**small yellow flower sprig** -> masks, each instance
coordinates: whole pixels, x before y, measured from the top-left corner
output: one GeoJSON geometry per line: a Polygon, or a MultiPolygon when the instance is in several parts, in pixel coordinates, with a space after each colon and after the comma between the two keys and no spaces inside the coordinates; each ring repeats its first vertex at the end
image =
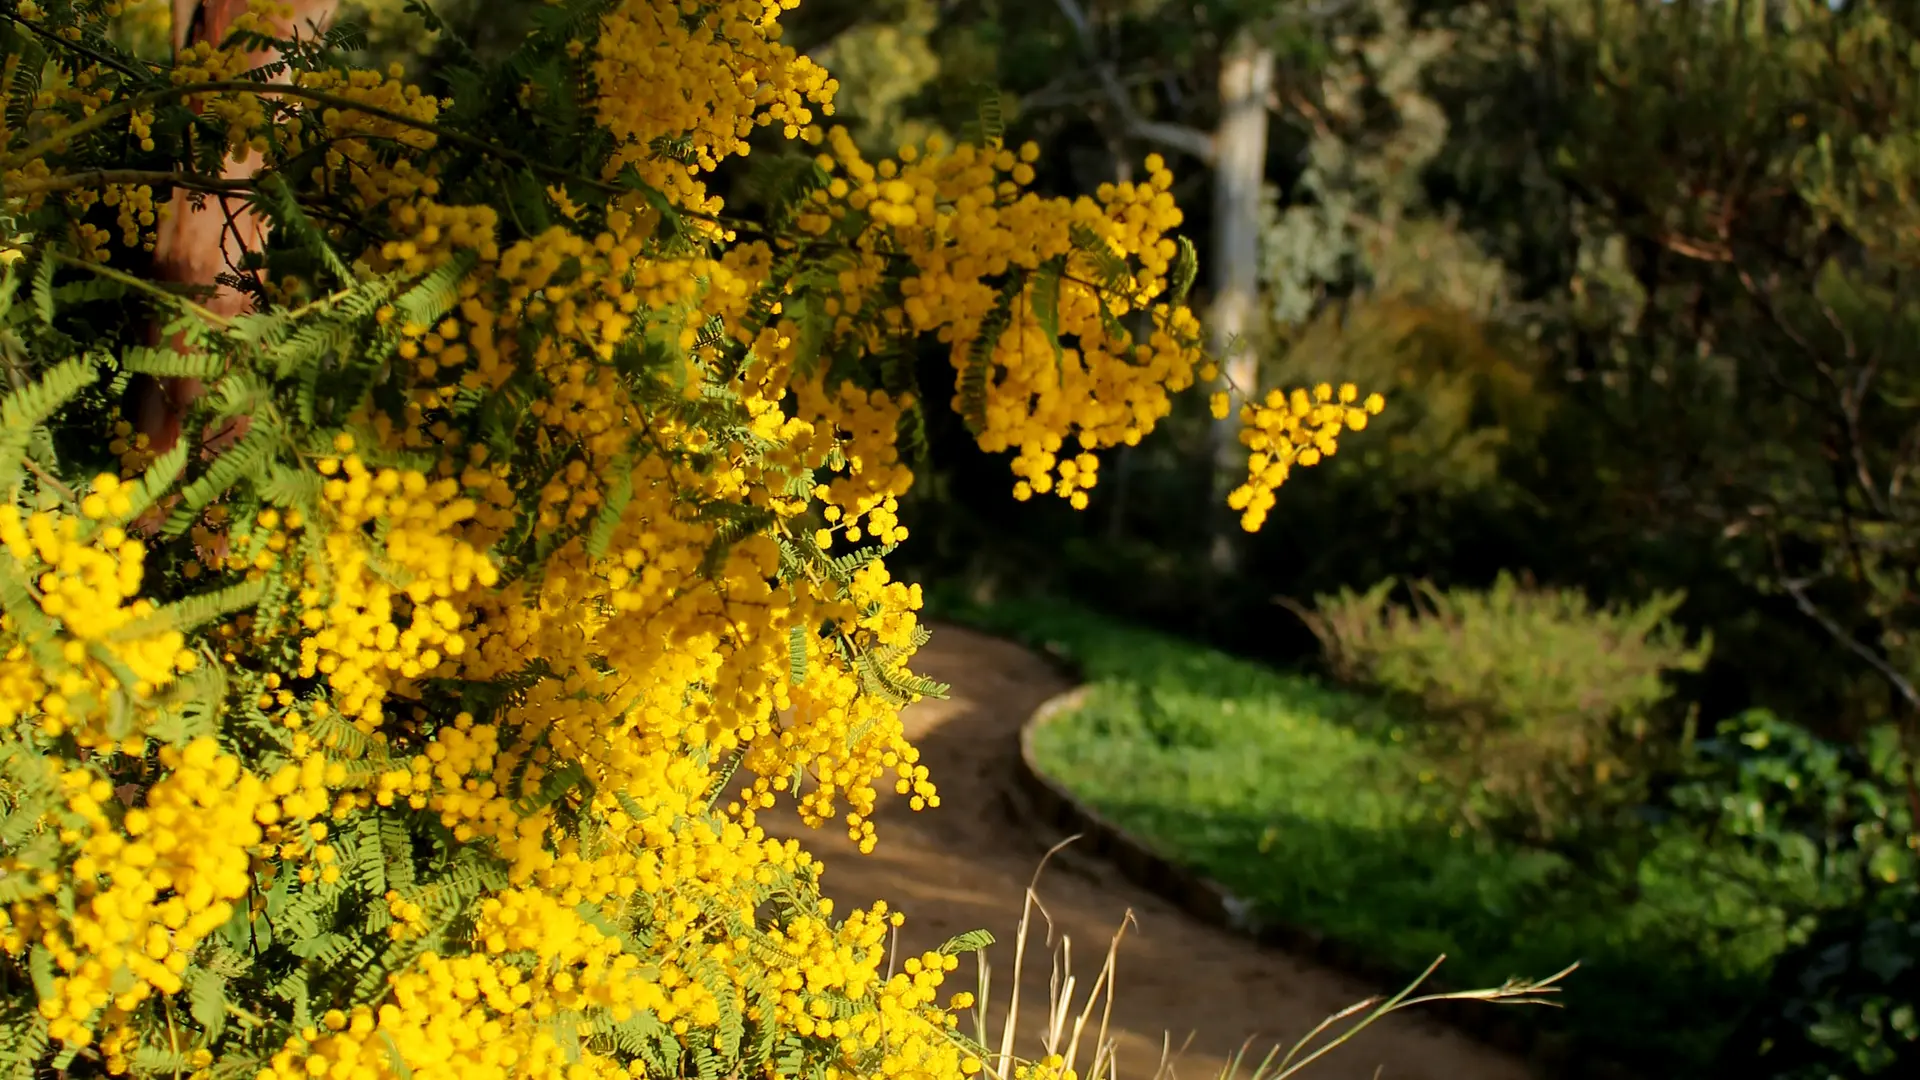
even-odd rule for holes
{"type": "MultiPolygon", "coordinates": [[[[915,748],[907,742],[897,706],[865,691],[859,675],[836,662],[835,652],[817,639],[807,638],[809,675],[801,685],[787,688],[782,697],[791,704],[781,729],[748,743],[743,763],[757,778],[739,794],[747,809],[773,807],[776,793],[788,791],[787,779],[797,767],[811,770],[815,783],[797,796],[797,807],[804,821],[817,826],[833,819],[844,799],[848,835],[864,851],[872,851],[877,839],[871,819],[877,802],[876,780],[892,772],[894,793],[907,797],[913,810],[940,805],[938,794],[915,748]]],[[[814,613],[843,627],[884,659],[875,661],[898,675],[912,654],[922,597],[919,586],[892,580],[882,560],[875,559],[856,572],[845,597],[813,607],[814,613]]]]}
{"type": "MultiPolygon", "coordinates": [[[[1323,382],[1309,391],[1298,388],[1288,394],[1276,389],[1268,393],[1264,400],[1242,405],[1240,442],[1249,448],[1248,479],[1229,495],[1229,507],[1242,513],[1241,524],[1247,532],[1258,532],[1275,502],[1274,491],[1288,479],[1293,466],[1310,467],[1336,452],[1339,434],[1344,430],[1359,431],[1385,408],[1384,398],[1376,392],[1361,400],[1356,385],[1343,384],[1337,388],[1323,382]]],[[[1223,392],[1212,399],[1215,418],[1224,418],[1228,398],[1223,392]]]]}
{"type": "Polygon", "coordinates": [[[1077,1071],[1067,1067],[1065,1059],[1062,1055],[1053,1054],[1032,1062],[1016,1065],[1014,1072],[1015,1080],[1078,1080],[1077,1071]]]}
{"type": "MultiPolygon", "coordinates": [[[[268,167],[301,157],[317,146],[326,148],[311,177],[352,193],[363,206],[410,206],[414,197],[438,194],[439,182],[416,165],[412,157],[435,146],[436,136],[422,127],[438,118],[439,99],[406,82],[397,63],[386,71],[321,69],[288,71],[279,81],[407,118],[391,119],[355,108],[317,107],[306,98],[279,96],[272,111],[264,95],[240,89],[196,94],[186,102],[206,116],[225,122],[228,156],[237,161],[253,156],[268,167]],[[410,151],[398,156],[389,151],[396,145],[410,151]]],[[[245,81],[260,60],[251,34],[273,35],[291,29],[291,8],[277,0],[248,0],[247,10],[234,17],[226,42],[200,41],[180,51],[169,74],[175,86],[245,81]]],[[[428,259],[401,262],[416,273],[429,267],[428,259]]]]}

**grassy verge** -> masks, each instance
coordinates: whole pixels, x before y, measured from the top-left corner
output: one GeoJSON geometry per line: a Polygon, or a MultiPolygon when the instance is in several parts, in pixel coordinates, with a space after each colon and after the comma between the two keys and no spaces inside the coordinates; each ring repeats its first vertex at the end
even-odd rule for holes
{"type": "Polygon", "coordinates": [[[1753,904],[1751,891],[1718,884],[1737,858],[1679,834],[1663,838],[1626,892],[1582,881],[1554,856],[1499,846],[1453,828],[1415,755],[1395,740],[1396,720],[1369,699],[1070,607],[1022,602],[983,607],[956,602],[936,605],[938,614],[1056,652],[1078,665],[1092,687],[1084,707],[1044,728],[1035,746],[1044,767],[1084,799],[1168,856],[1210,875],[1253,904],[1260,916],[1314,929],[1413,973],[1444,952],[1443,977],[1456,985],[1495,985],[1509,976],[1543,976],[1579,959],[1552,1024],[1613,1059],[1648,1064],[1648,1075],[1693,1075],[1753,994],[1787,937],[1783,915],[1753,904]]]}

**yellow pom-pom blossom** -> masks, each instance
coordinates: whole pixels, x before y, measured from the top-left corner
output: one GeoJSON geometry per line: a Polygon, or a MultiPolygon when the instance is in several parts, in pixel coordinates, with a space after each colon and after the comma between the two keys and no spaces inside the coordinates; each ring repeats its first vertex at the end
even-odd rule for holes
{"type": "MultiPolygon", "coordinates": [[[[263,283],[262,300],[297,305],[194,331],[211,420],[252,417],[228,448],[161,454],[120,423],[82,483],[0,462],[12,496],[0,508],[0,792],[8,807],[0,946],[37,992],[34,1038],[94,1050],[108,1072],[175,1076],[244,1068],[259,1080],[752,1074],[952,1080],[982,1068],[952,1025],[969,998],[941,991],[956,958],[934,952],[888,966],[898,914],[880,905],[835,919],[812,856],[755,820],[782,799],[870,851],[883,792],[929,808],[940,798],[901,724],[900,709],[937,688],[910,673],[922,594],[888,572],[922,400],[909,351],[930,341],[952,357],[952,399],[986,450],[1011,453],[1016,497],[1052,494],[1084,507],[1104,448],[1138,442],[1207,370],[1184,294],[1169,169],[1150,157],[1143,180],[1070,201],[1029,192],[1037,148],[926,142],[868,162],[829,118],[834,81],[782,42],[778,18],[794,0],[624,0],[530,36],[529,61],[476,117],[388,72],[301,60],[271,89],[236,88],[255,38],[192,47],[168,74],[184,100],[131,95],[105,67],[42,103],[5,145],[16,156],[68,125],[122,123],[133,145],[165,147],[189,106],[235,158],[255,154],[312,213],[289,230],[307,261],[263,283]],[[496,109],[545,124],[576,115],[595,157],[577,174],[466,131],[496,109]],[[734,219],[708,182],[751,144],[801,143],[772,167],[790,197],[751,223],[734,219]]],[[[1234,502],[1255,526],[1291,465],[1311,463],[1380,406],[1325,387],[1246,410],[1251,477],[1234,502]]],[[[8,213],[111,211],[124,247],[145,244],[152,190],[67,183],[82,167],[21,160],[6,173],[8,213]]],[[[1021,1077],[1066,1080],[1058,1061],[1034,1063],[1021,1077]]],[[[272,5],[256,4],[240,30],[271,26],[272,5]]]]}
{"type": "Polygon", "coordinates": [[[1293,466],[1310,467],[1336,452],[1341,431],[1360,431],[1384,409],[1384,399],[1377,392],[1361,400],[1354,384],[1343,384],[1337,389],[1323,382],[1309,391],[1297,388],[1290,394],[1271,390],[1263,401],[1248,403],[1241,409],[1241,442],[1250,449],[1248,480],[1230,493],[1229,506],[1242,513],[1242,525],[1248,532],[1258,531],[1275,502],[1274,490],[1286,481],[1293,466]]]}
{"type": "Polygon", "coordinates": [[[30,716],[45,735],[72,734],[79,746],[90,750],[143,749],[152,698],[179,675],[199,665],[180,631],[157,616],[154,604],[139,597],[145,569],[145,546],[117,525],[97,526],[117,510],[122,518],[132,506],[117,477],[103,473],[80,503],[81,516],[46,511],[23,514],[17,504],[0,504],[0,569],[29,600],[0,617],[7,652],[0,654],[0,725],[12,725],[30,716]]]}

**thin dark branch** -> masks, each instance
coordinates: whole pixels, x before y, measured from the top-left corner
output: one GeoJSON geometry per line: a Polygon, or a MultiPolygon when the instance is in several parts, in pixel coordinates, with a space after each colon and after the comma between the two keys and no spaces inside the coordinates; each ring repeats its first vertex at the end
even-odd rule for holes
{"type": "MultiPolygon", "coordinates": [[[[1850,387],[1821,352],[1780,310],[1771,280],[1763,289],[1745,269],[1737,273],[1742,285],[1758,303],[1772,325],[1807,356],[1810,364],[1832,390],[1835,400],[1823,403],[1804,398],[1803,402],[1827,410],[1840,429],[1846,444],[1846,455],[1854,470],[1853,485],[1842,484],[1836,493],[1844,505],[1847,501],[1845,490],[1846,486],[1857,486],[1862,497],[1876,514],[1885,517],[1892,515],[1866,458],[1865,443],[1861,433],[1859,413],[1865,393],[1878,366],[1878,356],[1860,371],[1850,387]]],[[[1853,358],[1854,348],[1850,336],[1845,339],[1849,359],[1853,358]]],[[[1837,317],[1829,311],[1828,318],[1837,324],[1837,317]]]]}
{"type": "Polygon", "coordinates": [[[81,259],[54,249],[47,256],[60,262],[114,281],[153,296],[165,302],[178,305],[217,327],[225,328],[231,325],[230,319],[174,292],[161,288],[158,284],[104,265],[81,259]]]}
{"type": "MultiPolygon", "coordinates": [[[[85,57],[99,64],[113,69],[131,77],[144,79],[150,77],[154,72],[143,72],[77,41],[71,41],[52,33],[31,21],[21,18],[13,12],[8,12],[5,17],[13,24],[58,47],[85,57]]],[[[151,65],[157,68],[161,65],[151,65]]]]}
{"type": "Polygon", "coordinates": [[[256,183],[251,179],[206,177],[189,173],[160,170],[120,169],[93,169],[67,173],[59,173],[40,179],[19,180],[5,187],[5,194],[10,197],[20,197],[111,185],[165,185],[211,194],[244,194],[253,191],[256,183]]]}
{"type": "Polygon", "coordinates": [[[1806,591],[1811,579],[1788,577],[1785,571],[1783,559],[1776,542],[1773,546],[1773,560],[1782,585],[1802,613],[1816,622],[1839,644],[1866,662],[1891,685],[1903,700],[1910,712],[1920,711],[1920,690],[1874,649],[1851,634],[1813,601],[1806,591]]]}
{"type": "Polygon", "coordinates": [[[238,93],[297,98],[344,111],[357,112],[435,135],[439,140],[476,150],[546,175],[573,180],[616,195],[627,190],[618,185],[573,173],[569,169],[543,162],[515,150],[442,125],[375,106],[344,96],[289,84],[235,80],[225,80],[182,85],[137,95],[106,107],[4,160],[10,169],[56,152],[66,143],[134,111],[173,100],[205,94],[238,93]]]}
{"type": "MultiPolygon", "coordinates": [[[[1104,86],[1096,89],[1076,88],[1072,85],[1083,72],[1070,71],[1031,94],[1018,99],[1022,110],[1040,110],[1072,105],[1084,105],[1109,98],[1109,92],[1104,86]]],[[[1165,72],[1156,71],[1130,75],[1121,80],[1123,87],[1139,86],[1158,81],[1165,76],[1165,72]]]]}
{"type": "Polygon", "coordinates": [[[1217,151],[1213,134],[1197,128],[1176,124],[1148,120],[1140,115],[1112,63],[1101,56],[1092,25],[1076,0],[1056,0],[1058,8],[1072,26],[1081,47],[1115,110],[1128,136],[1186,153],[1209,165],[1216,159],[1217,151]]]}

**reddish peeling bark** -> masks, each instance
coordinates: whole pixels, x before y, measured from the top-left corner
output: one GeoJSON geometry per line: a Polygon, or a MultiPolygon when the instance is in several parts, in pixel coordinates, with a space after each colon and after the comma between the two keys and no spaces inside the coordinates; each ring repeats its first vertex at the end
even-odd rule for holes
{"type": "MultiPolygon", "coordinates": [[[[248,295],[230,286],[214,284],[221,274],[238,270],[246,253],[261,249],[268,225],[236,197],[207,195],[195,206],[184,191],[174,191],[168,213],[158,228],[152,262],[152,276],[164,282],[215,287],[204,306],[221,315],[240,314],[248,306],[248,295]]],[[[199,381],[191,379],[145,380],[134,388],[130,417],[137,431],[146,435],[154,452],[168,449],[178,440],[185,411],[203,389],[199,381]]],[[[220,43],[247,8],[247,0],[173,0],[173,46],[176,54],[198,42],[220,43]]],[[[290,36],[295,29],[324,24],[332,18],[338,0],[293,0],[292,15],[274,28],[279,37],[290,36]]],[[[256,173],[261,163],[258,153],[228,159],[222,176],[241,180],[256,173]]],[[[220,442],[236,438],[244,432],[244,423],[217,434],[220,442]]],[[[253,67],[273,61],[271,50],[250,55],[253,67]]],[[[160,328],[157,324],[150,330],[150,342],[159,344],[160,328]]]]}

